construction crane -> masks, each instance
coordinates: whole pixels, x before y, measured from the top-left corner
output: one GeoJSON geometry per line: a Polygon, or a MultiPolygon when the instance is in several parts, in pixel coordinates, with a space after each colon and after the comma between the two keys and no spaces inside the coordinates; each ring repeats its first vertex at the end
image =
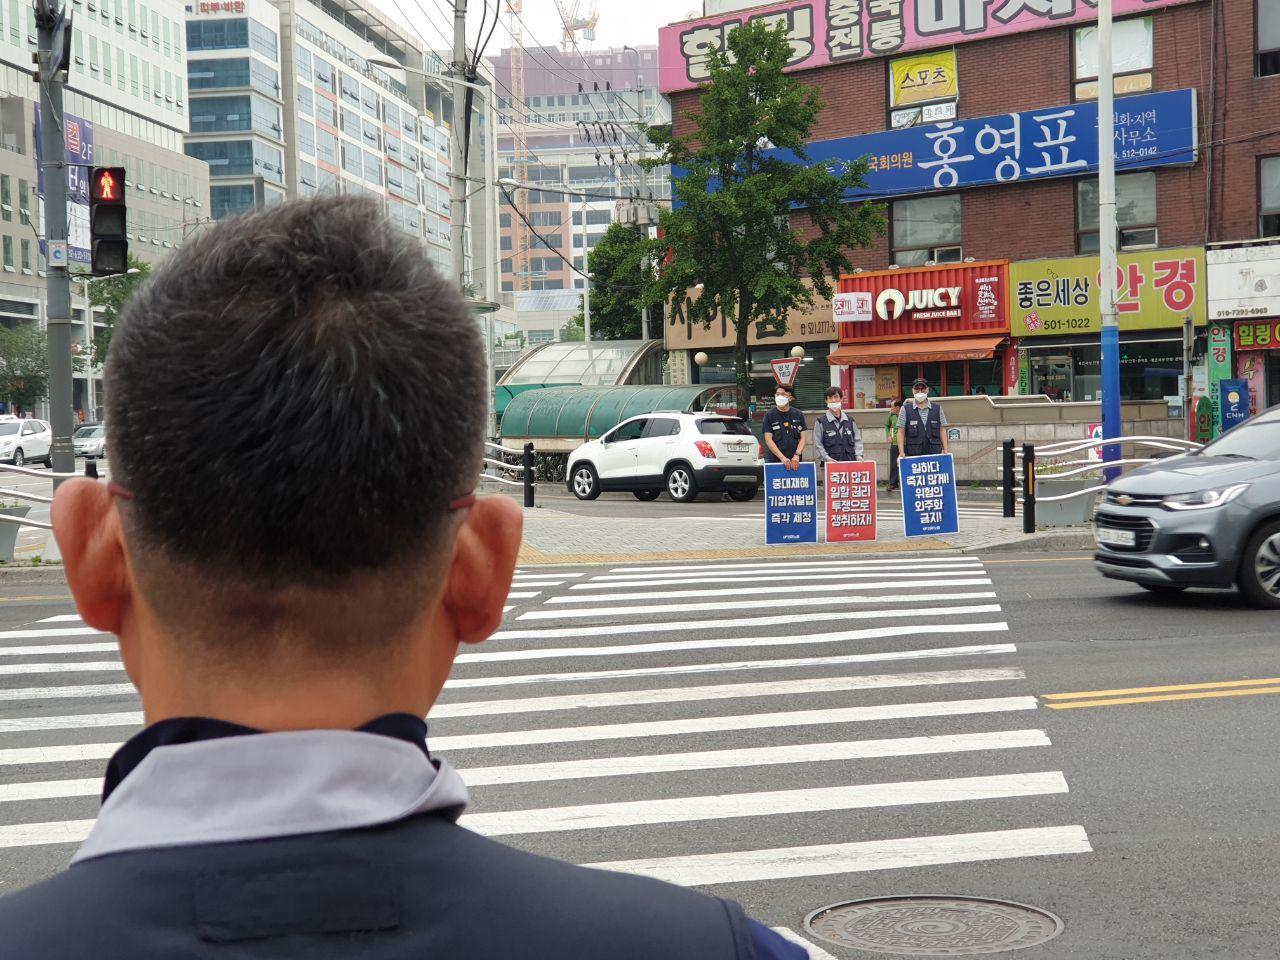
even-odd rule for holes
{"type": "Polygon", "coordinates": [[[562,49],[566,52],[572,51],[576,46],[576,37],[579,32],[584,40],[595,41],[595,28],[600,17],[596,5],[596,0],[588,0],[584,11],[583,0],[556,0],[556,7],[561,19],[563,28],[562,49]]]}
{"type": "MultiPolygon", "coordinates": [[[[524,0],[505,0],[509,16],[508,29],[511,43],[509,54],[511,109],[511,126],[513,137],[512,161],[513,177],[521,186],[527,182],[528,167],[527,110],[525,92],[525,70],[521,15],[524,0]]],[[[516,207],[516,213],[512,220],[513,231],[513,250],[514,290],[529,290],[529,231],[520,214],[528,210],[528,191],[522,186],[516,189],[513,201],[516,207]]]]}

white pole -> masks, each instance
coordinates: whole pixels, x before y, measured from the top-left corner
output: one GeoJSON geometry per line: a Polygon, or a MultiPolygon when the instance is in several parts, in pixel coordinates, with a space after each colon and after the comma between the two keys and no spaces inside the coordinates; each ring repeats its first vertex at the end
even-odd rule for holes
{"type": "MultiPolygon", "coordinates": [[[[1119,370],[1119,329],[1115,302],[1117,277],[1114,123],[1114,86],[1112,44],[1112,0],[1098,0],[1098,135],[1099,175],[1098,179],[1100,278],[1099,296],[1101,327],[1101,377],[1103,436],[1107,439],[1119,437],[1122,433],[1119,370]]],[[[1104,446],[1104,461],[1119,458],[1119,445],[1104,446]]],[[[1119,471],[1113,468],[1106,471],[1109,480],[1119,471]]]]}
{"type": "Polygon", "coordinates": [[[587,222],[587,198],[585,193],[581,199],[582,234],[584,255],[583,260],[585,278],[583,300],[584,332],[584,339],[587,344],[591,343],[590,287],[591,283],[590,275],[587,222]]]}
{"type": "Polygon", "coordinates": [[[466,86],[458,80],[464,80],[467,56],[465,33],[467,0],[454,0],[453,45],[451,71],[455,80],[452,86],[453,94],[452,136],[454,148],[451,152],[450,246],[453,263],[453,277],[464,290],[467,283],[464,247],[464,232],[466,221],[466,188],[469,171],[465,159],[469,146],[466,86]]]}

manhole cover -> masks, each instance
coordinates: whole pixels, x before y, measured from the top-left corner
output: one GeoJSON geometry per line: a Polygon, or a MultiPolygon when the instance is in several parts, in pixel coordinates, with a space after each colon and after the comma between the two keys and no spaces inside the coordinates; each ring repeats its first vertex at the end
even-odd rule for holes
{"type": "Polygon", "coordinates": [[[932,896],[914,896],[868,899],[837,904],[815,911],[805,921],[806,928],[815,935],[834,944],[864,951],[905,956],[956,957],[992,954],[1040,944],[1058,935],[1063,928],[1062,920],[1045,911],[1012,902],[985,899],[932,896]]]}

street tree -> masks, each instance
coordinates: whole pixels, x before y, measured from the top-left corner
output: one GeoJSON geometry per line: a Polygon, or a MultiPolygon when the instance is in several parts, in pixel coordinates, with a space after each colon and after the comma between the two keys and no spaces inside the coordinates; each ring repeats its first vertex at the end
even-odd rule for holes
{"type": "Polygon", "coordinates": [[[782,72],[792,51],[784,30],[759,21],[735,28],[728,36],[727,49],[709,54],[709,80],[702,88],[700,108],[685,115],[694,128],[686,136],[676,136],[673,128],[652,128],[647,132],[662,154],[648,165],[670,164],[682,170],[673,181],[674,208],[660,213],[660,237],[652,247],[663,263],[657,277],[646,282],[644,298],[652,307],[663,303],[690,323],[706,327],[721,317],[733,332],[738,409],[744,415],[750,399],[748,336],[753,323],[762,334],[784,335],[788,310],[812,305],[815,294],[825,299],[832,295],[831,278],[852,268],[846,251],[869,245],[885,228],[880,204],[848,201],[847,192],[865,185],[866,160],[839,166],[810,162],[806,144],[822,106],[818,92],[782,72]],[[803,234],[793,227],[792,219],[809,223],[803,234]]]}
{"type": "Polygon", "coordinates": [[[33,323],[11,326],[0,325],[0,398],[8,403],[10,410],[30,411],[42,400],[48,396],[49,378],[49,356],[47,336],[39,326],[33,323]]]}
{"type": "Polygon", "coordinates": [[[102,309],[96,316],[106,326],[93,337],[92,359],[93,365],[100,365],[106,360],[114,325],[126,302],[136,289],[150,275],[150,265],[130,254],[128,261],[129,268],[138,270],[137,274],[124,274],[97,280],[89,284],[89,300],[92,305],[102,309]]]}
{"type": "MultiPolygon", "coordinates": [[[[638,228],[614,222],[588,254],[588,272],[591,278],[591,324],[593,340],[637,340],[642,334],[644,263],[649,253],[649,244],[643,232],[638,228]]],[[[581,310],[576,320],[582,322],[581,310]]]]}

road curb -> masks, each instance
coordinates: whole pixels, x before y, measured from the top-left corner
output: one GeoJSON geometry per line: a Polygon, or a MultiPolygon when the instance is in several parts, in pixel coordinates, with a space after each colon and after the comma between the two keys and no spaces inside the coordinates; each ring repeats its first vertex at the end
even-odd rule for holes
{"type": "Polygon", "coordinates": [[[47,564],[37,565],[13,564],[15,565],[0,565],[0,584],[7,583],[57,583],[65,585],[66,581],[65,571],[62,565],[47,564]]]}
{"type": "Polygon", "coordinates": [[[1010,540],[964,549],[965,553],[1002,553],[1044,551],[1092,551],[1096,545],[1091,531],[1087,528],[1066,528],[1041,531],[1031,534],[1024,534],[1010,540]]]}

